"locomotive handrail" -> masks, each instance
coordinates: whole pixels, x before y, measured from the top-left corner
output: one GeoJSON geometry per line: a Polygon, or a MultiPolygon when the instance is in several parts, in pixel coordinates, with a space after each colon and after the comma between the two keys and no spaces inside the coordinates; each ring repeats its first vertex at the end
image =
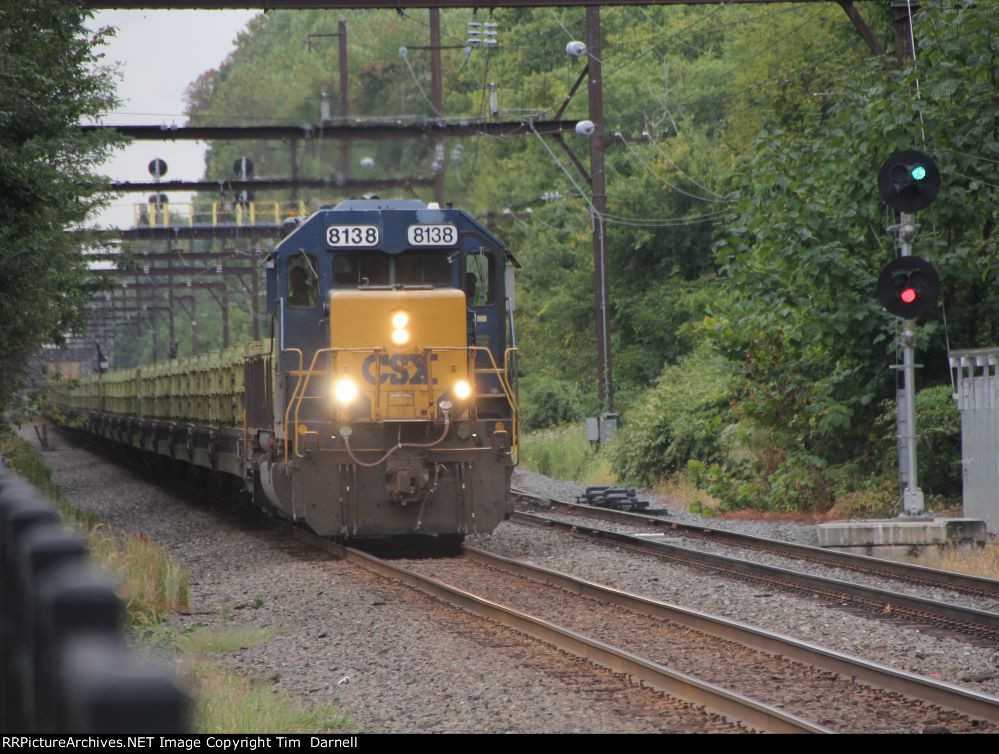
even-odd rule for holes
{"type": "MultiPolygon", "coordinates": [[[[306,458],[301,451],[299,437],[300,410],[313,375],[330,375],[335,372],[336,358],[339,353],[378,353],[384,351],[383,346],[376,347],[351,347],[347,348],[329,347],[315,350],[308,370],[289,370],[288,375],[298,377],[295,389],[288,403],[285,415],[285,430],[292,432],[293,438],[286,437],[285,450],[285,463],[289,462],[289,447],[294,458],[306,458]],[[316,364],[320,356],[325,353],[331,354],[331,363],[329,369],[316,369],[316,364]],[[294,410],[294,422],[290,421],[294,410]]],[[[469,362],[474,366],[472,355],[477,352],[484,352],[492,366],[492,372],[496,374],[504,396],[511,408],[512,435],[511,451],[519,460],[518,423],[519,409],[508,379],[508,366],[509,354],[517,349],[507,349],[504,355],[504,369],[500,370],[491,351],[487,348],[479,346],[441,346],[425,348],[426,352],[465,351],[469,356],[469,362]]],[[[380,381],[376,372],[375,381],[375,405],[379,405],[381,389],[380,381]]],[[[380,359],[375,359],[376,370],[380,371],[380,359]]],[[[319,433],[307,430],[305,435],[319,433]]]]}
{"type": "MultiPolygon", "coordinates": [[[[315,351],[307,373],[305,375],[301,391],[297,397],[297,402],[295,411],[294,434],[294,455],[298,458],[304,458],[305,456],[299,453],[299,434],[298,429],[300,408],[310,380],[314,372],[315,365],[320,354],[334,351],[332,347],[318,349],[315,351]]],[[[286,438],[285,449],[286,464],[287,462],[287,450],[288,444],[286,438]]],[[[300,384],[303,377],[299,376],[300,384]]],[[[289,402],[289,411],[291,407],[291,402],[289,402]]]]}
{"type": "MultiPolygon", "coordinates": [[[[283,429],[284,433],[284,462],[288,464],[288,424],[292,402],[297,394],[301,381],[301,376],[299,375],[298,381],[290,398],[285,412],[283,429]]],[[[301,372],[304,360],[304,355],[301,349],[293,347],[281,349],[281,356],[285,353],[297,353],[299,363],[297,372],[301,372]]],[[[279,358],[278,363],[279,372],[281,371],[279,358]]],[[[289,375],[294,373],[289,371],[289,375]]]]}
{"type": "MultiPolygon", "coordinates": [[[[484,352],[492,365],[492,369],[474,369],[474,360],[472,360],[473,369],[476,374],[489,373],[496,375],[504,393],[504,396],[511,408],[511,421],[513,433],[513,440],[511,446],[511,454],[516,453],[516,462],[519,463],[518,423],[519,408],[508,380],[508,362],[510,354],[516,352],[517,348],[508,348],[504,353],[504,369],[500,370],[490,349],[482,346],[468,346],[466,347],[442,347],[434,350],[448,351],[459,350],[466,350],[471,353],[478,352],[484,352]]],[[[486,398],[491,396],[476,396],[486,398]]]]}
{"type": "MultiPolygon", "coordinates": [[[[305,458],[298,451],[298,420],[301,403],[305,398],[308,384],[314,374],[332,374],[335,370],[335,360],[338,352],[365,352],[378,353],[384,350],[380,345],[373,347],[327,348],[316,350],[308,371],[302,369],[303,359],[301,349],[284,349],[290,351],[297,351],[300,355],[299,370],[289,370],[286,375],[299,377],[295,389],[288,403],[285,416],[285,428],[287,429],[293,404],[295,409],[294,445],[293,452],[296,457],[305,458]],[[330,352],[332,357],[330,370],[315,370],[315,364],[320,352],[330,352]]],[[[376,403],[380,395],[380,360],[376,360],[376,403]]],[[[288,464],[289,441],[286,435],[284,459],[288,464]]],[[[308,432],[305,434],[318,434],[315,432],[308,432]]]]}
{"type": "Polygon", "coordinates": [[[511,367],[516,368],[516,366],[513,362],[513,358],[518,352],[517,347],[509,347],[504,352],[504,368],[511,398],[511,407],[513,411],[513,447],[516,451],[515,458],[515,463],[519,465],[519,404],[516,400],[516,397],[513,385],[510,381],[511,367]]]}

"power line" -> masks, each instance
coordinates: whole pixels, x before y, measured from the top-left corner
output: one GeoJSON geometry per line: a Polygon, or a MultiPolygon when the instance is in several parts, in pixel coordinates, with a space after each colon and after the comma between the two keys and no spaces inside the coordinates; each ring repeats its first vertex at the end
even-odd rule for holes
{"type": "Polygon", "coordinates": [[[631,217],[598,212],[589,197],[553,152],[540,134],[532,128],[533,132],[553,161],[561,170],[588,206],[593,217],[612,224],[627,225],[637,227],[672,227],[709,222],[727,214],[725,210],[698,216],[663,218],[645,218],[631,217]]]}
{"type": "Polygon", "coordinates": [[[657,141],[649,140],[654,149],[686,178],[689,182],[720,199],[726,199],[723,195],[705,186],[694,179],[675,163],[660,147],[657,141]]]}
{"type": "Polygon", "coordinates": [[[638,152],[633,149],[623,135],[619,132],[615,132],[613,136],[621,141],[624,145],[628,153],[634,155],[643,166],[658,180],[671,189],[685,196],[702,201],[720,203],[729,203],[729,200],[721,198],[716,199],[704,197],[689,193],[671,183],[657,173],[652,167],[638,152]]]}
{"type": "Polygon", "coordinates": [[[999,164],[999,160],[991,159],[983,156],[952,149],[945,149],[940,149],[940,151],[963,155],[970,158],[987,162],[994,164],[999,164]]]}
{"type": "Polygon", "coordinates": [[[661,41],[656,43],[655,45],[610,71],[604,75],[604,81],[606,79],[640,59],[655,51],[666,43],[713,16],[726,6],[722,3],[716,8],[661,41]]]}
{"type": "Polygon", "coordinates": [[[404,61],[409,72],[421,95],[430,107],[432,113],[439,117],[441,113],[437,113],[435,107],[432,102],[427,96],[415,73],[409,61],[407,48],[403,47],[400,50],[400,56],[404,61]]]}

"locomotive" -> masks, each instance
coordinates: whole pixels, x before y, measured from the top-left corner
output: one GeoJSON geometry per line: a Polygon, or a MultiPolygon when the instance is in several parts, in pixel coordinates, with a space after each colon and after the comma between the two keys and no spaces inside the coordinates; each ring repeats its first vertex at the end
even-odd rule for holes
{"type": "Polygon", "coordinates": [[[344,540],[406,535],[432,535],[444,548],[458,545],[467,533],[492,531],[510,513],[509,488],[518,446],[513,280],[516,259],[490,231],[464,211],[411,200],[364,199],[322,208],[290,230],[265,262],[270,339],[247,346],[54,384],[49,395],[50,415],[60,423],[134,450],[145,460],[173,470],[178,464],[231,486],[257,506],[302,523],[318,534],[344,540]]]}

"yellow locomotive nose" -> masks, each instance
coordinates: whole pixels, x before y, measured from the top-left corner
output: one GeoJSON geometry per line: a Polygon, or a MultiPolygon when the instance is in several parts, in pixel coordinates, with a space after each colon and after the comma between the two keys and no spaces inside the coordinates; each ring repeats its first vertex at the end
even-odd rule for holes
{"type": "Polygon", "coordinates": [[[462,411],[474,411],[475,390],[467,345],[465,293],[458,289],[445,287],[396,290],[334,289],[330,297],[330,341],[335,382],[350,377],[358,393],[349,405],[335,396],[334,405],[353,421],[423,420],[437,417],[439,410],[438,401],[445,396],[459,404],[462,411]],[[467,383],[464,392],[458,385],[459,381],[467,383]]]}

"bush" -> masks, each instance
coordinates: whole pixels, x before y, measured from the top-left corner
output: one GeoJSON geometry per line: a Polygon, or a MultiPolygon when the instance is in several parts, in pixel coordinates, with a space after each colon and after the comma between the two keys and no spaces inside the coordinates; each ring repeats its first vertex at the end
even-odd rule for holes
{"type": "MultiPolygon", "coordinates": [[[[941,385],[917,391],[915,404],[916,412],[918,480],[919,486],[926,494],[948,497],[960,497],[962,490],[961,446],[960,413],[957,408],[951,386],[941,385]]],[[[896,409],[894,401],[884,401],[877,425],[885,472],[894,476],[897,472],[896,409]]]]}
{"type": "Polygon", "coordinates": [[[525,379],[520,396],[520,405],[522,413],[522,427],[524,431],[533,431],[568,424],[580,419],[579,400],[575,387],[569,382],[546,376],[540,376],[533,378],[525,379]]]}
{"type": "Polygon", "coordinates": [[[676,364],[665,369],[656,386],[650,389],[623,418],[618,440],[612,452],[613,469],[625,480],[647,485],[686,468],[689,460],[694,459],[704,463],[716,463],[722,460],[722,433],[734,420],[731,408],[735,378],[734,370],[729,362],[706,347],[702,346],[676,364]]]}

